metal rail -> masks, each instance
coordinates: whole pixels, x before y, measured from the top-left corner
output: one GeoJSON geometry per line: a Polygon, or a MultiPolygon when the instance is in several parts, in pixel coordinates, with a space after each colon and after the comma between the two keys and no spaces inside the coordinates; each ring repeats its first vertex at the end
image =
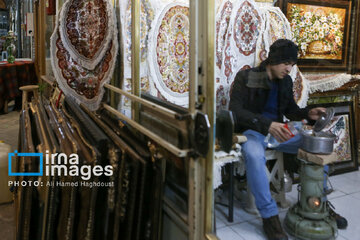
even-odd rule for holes
{"type": "Polygon", "coordinates": [[[109,84],[104,84],[104,87],[108,88],[108,89],[125,96],[132,100],[142,104],[158,112],[174,119],[181,119],[181,115],[176,112],[161,106],[157,104],[151,102],[129,93],[119,88],[113,86],[109,84]]]}
{"type": "Polygon", "coordinates": [[[146,128],[140,125],[140,124],[121,113],[109,105],[104,103],[103,106],[106,109],[121,119],[125,121],[130,125],[136,129],[140,131],[145,135],[156,142],[164,148],[166,149],[173,154],[178,157],[186,157],[191,150],[187,149],[180,149],[177,147],[166,141],[162,138],[156,134],[150,131],[146,128]]]}
{"type": "MultiPolygon", "coordinates": [[[[139,0],[131,0],[131,43],[132,41],[131,50],[131,93],[136,96],[140,96],[140,66],[141,59],[140,48],[140,37],[141,39],[140,32],[141,29],[140,24],[140,12],[141,4],[139,0]]],[[[140,107],[137,102],[132,102],[131,105],[132,119],[139,122],[139,115],[140,115],[139,111],[140,107]]]]}
{"type": "Polygon", "coordinates": [[[52,76],[47,75],[43,75],[42,74],[41,79],[47,83],[51,86],[53,86],[53,84],[57,84],[56,79],[52,76]]]}

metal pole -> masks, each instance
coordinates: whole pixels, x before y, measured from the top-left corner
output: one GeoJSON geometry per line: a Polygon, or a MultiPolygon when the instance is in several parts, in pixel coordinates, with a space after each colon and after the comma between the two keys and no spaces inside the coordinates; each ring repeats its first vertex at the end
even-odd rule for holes
{"type": "Polygon", "coordinates": [[[20,58],[22,57],[22,31],[21,24],[22,26],[21,5],[21,1],[19,0],[17,0],[16,4],[17,10],[17,44],[17,57],[20,58]]]}
{"type": "Polygon", "coordinates": [[[215,89],[215,0],[202,0],[202,6],[199,7],[203,10],[203,17],[204,21],[202,26],[206,26],[204,34],[204,47],[206,48],[204,51],[204,67],[205,75],[202,82],[205,91],[205,111],[208,116],[210,124],[208,152],[206,159],[206,178],[205,201],[205,233],[213,233],[214,220],[213,216],[214,207],[213,184],[213,172],[214,152],[215,140],[216,120],[215,89]]]}
{"type": "MultiPolygon", "coordinates": [[[[132,66],[131,70],[132,80],[132,94],[136,96],[140,96],[140,40],[140,0],[131,0],[131,19],[132,23],[131,25],[132,29],[131,34],[132,38],[131,57],[132,66]]],[[[139,104],[135,102],[132,102],[132,117],[135,121],[139,121],[139,104]]]]}
{"type": "Polygon", "coordinates": [[[190,74],[189,111],[193,116],[197,109],[208,115],[210,125],[208,151],[207,157],[203,158],[199,157],[190,162],[190,168],[194,176],[189,178],[190,189],[194,189],[190,195],[189,203],[194,205],[189,211],[189,218],[194,218],[190,221],[190,227],[195,229],[190,239],[217,239],[213,234],[214,219],[213,210],[214,212],[213,181],[213,167],[215,136],[215,116],[216,112],[215,103],[215,10],[215,0],[190,0],[190,74]],[[202,93],[198,92],[198,87],[202,87],[202,93]]]}
{"type": "Polygon", "coordinates": [[[179,119],[182,117],[177,113],[169,109],[141,98],[127,92],[119,88],[113,86],[109,84],[104,84],[104,87],[112,91],[123,95],[130,99],[131,101],[139,103],[148,107],[156,111],[174,119],[179,119]]]}
{"type": "Polygon", "coordinates": [[[174,145],[170,143],[151,131],[141,125],[135,121],[127,117],[123,114],[119,112],[118,111],[107,104],[103,104],[103,107],[118,117],[122,120],[126,121],[127,125],[128,124],[142,133],[154,141],[161,146],[166,149],[173,154],[178,157],[182,157],[182,158],[187,156],[191,150],[189,149],[180,149],[174,145]]]}
{"type": "Polygon", "coordinates": [[[199,4],[197,0],[192,0],[194,1],[189,1],[190,9],[190,53],[189,84],[189,111],[192,116],[195,116],[196,104],[197,95],[198,79],[198,74],[199,70],[198,57],[199,52],[198,51],[199,47],[198,34],[198,13],[197,13],[199,4]]]}

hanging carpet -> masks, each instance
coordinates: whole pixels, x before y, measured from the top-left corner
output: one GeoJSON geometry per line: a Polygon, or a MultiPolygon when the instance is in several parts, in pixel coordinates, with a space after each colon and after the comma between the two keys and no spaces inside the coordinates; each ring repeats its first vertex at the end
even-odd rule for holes
{"type": "Polygon", "coordinates": [[[302,108],[307,106],[307,102],[309,98],[309,90],[310,92],[309,82],[303,75],[299,69],[297,65],[295,65],[289,74],[293,81],[293,93],[295,101],[296,102],[298,106],[302,108]]]}
{"type": "Polygon", "coordinates": [[[237,72],[241,69],[245,67],[245,65],[254,66],[256,47],[258,38],[264,30],[264,22],[261,17],[261,12],[254,1],[242,0],[234,3],[230,19],[228,33],[226,38],[223,56],[222,75],[224,78],[222,82],[225,84],[231,84],[233,81],[237,72]]]}
{"type": "Polygon", "coordinates": [[[171,3],[166,6],[160,14],[156,25],[152,30],[149,52],[149,60],[150,78],[155,84],[155,86],[161,94],[167,101],[183,106],[188,105],[189,77],[189,33],[190,29],[189,16],[189,8],[186,4],[180,3],[171,3]]]}
{"type": "Polygon", "coordinates": [[[215,61],[217,69],[215,70],[221,69],[223,59],[223,55],[225,44],[226,37],[228,32],[229,22],[230,24],[230,18],[232,11],[233,7],[233,3],[230,1],[224,1],[220,7],[219,6],[219,11],[216,15],[216,59],[215,61]]]}
{"type": "Polygon", "coordinates": [[[306,76],[309,81],[310,90],[310,94],[311,93],[318,91],[322,92],[326,91],[330,91],[340,87],[351,80],[351,79],[355,77],[354,75],[343,73],[338,73],[336,74],[307,74],[306,76]]]}
{"type": "Polygon", "coordinates": [[[267,58],[271,44],[278,39],[291,39],[291,31],[289,23],[285,16],[282,12],[278,7],[262,7],[260,9],[262,18],[265,23],[265,27],[264,31],[262,31],[257,43],[256,54],[255,65],[258,65],[267,58]]]}
{"type": "Polygon", "coordinates": [[[59,31],[64,46],[73,60],[80,64],[87,69],[94,69],[102,60],[113,37],[114,26],[116,25],[114,15],[111,4],[108,0],[67,0],[64,4],[60,13],[59,24],[59,31]]]}
{"type": "MultiPolygon", "coordinates": [[[[140,3],[140,76],[143,77],[147,75],[148,69],[146,59],[147,59],[149,46],[148,44],[149,40],[149,32],[155,16],[156,1],[145,0],[141,0],[140,3]]],[[[132,45],[131,41],[132,37],[131,33],[132,29],[131,11],[131,0],[120,0],[119,5],[120,3],[120,18],[122,23],[121,26],[121,30],[123,38],[122,41],[122,45],[124,52],[123,56],[122,56],[124,64],[124,78],[131,78],[131,49],[132,45]]]]}
{"type": "Polygon", "coordinates": [[[65,95],[73,97],[77,103],[86,105],[89,109],[94,110],[98,108],[104,93],[103,85],[109,82],[112,77],[115,65],[118,48],[117,32],[114,15],[112,8],[104,8],[109,5],[108,1],[87,1],[81,4],[84,1],[68,0],[61,10],[59,20],[52,35],[50,45],[51,62],[54,75],[61,89],[65,95]],[[70,15],[73,22],[67,23],[72,29],[70,39],[75,38],[77,34],[81,34],[84,38],[79,38],[80,43],[75,41],[73,46],[69,40],[68,35],[62,36],[61,32],[62,23],[66,22],[70,15]],[[85,29],[86,25],[80,17],[81,16],[91,14],[93,18],[99,19],[92,19],[94,25],[97,29],[85,29]],[[93,56],[92,61],[91,59],[84,56],[93,56]],[[111,32],[111,36],[106,34],[111,32]],[[82,54],[78,54],[78,49],[82,54]],[[98,28],[102,28],[105,32],[101,30],[98,28]],[[106,35],[101,36],[104,32],[106,35]],[[97,45],[100,41],[100,46],[97,45]]]}

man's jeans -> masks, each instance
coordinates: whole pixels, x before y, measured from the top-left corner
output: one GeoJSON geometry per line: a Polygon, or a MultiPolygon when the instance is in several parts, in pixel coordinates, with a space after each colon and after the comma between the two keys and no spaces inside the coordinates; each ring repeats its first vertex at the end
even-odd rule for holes
{"type": "MultiPolygon", "coordinates": [[[[247,180],[255,199],[255,203],[260,213],[263,218],[268,218],[278,214],[278,209],[276,203],[271,196],[269,182],[266,172],[266,165],[265,150],[268,144],[264,142],[265,136],[260,133],[253,130],[248,130],[243,133],[247,138],[247,141],[242,144],[242,154],[245,160],[247,180]]],[[[280,144],[275,150],[287,153],[296,154],[300,145],[302,140],[300,134],[293,137],[287,141],[280,144]]],[[[326,165],[325,169],[326,173],[328,171],[326,165]]],[[[326,187],[326,184],[323,186],[326,187]]]]}

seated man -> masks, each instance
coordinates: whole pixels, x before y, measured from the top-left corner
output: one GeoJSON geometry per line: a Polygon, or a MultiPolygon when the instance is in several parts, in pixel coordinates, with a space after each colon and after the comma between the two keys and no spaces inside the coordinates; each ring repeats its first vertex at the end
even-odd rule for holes
{"type": "MultiPolygon", "coordinates": [[[[256,205],[263,219],[263,227],[268,239],[275,240],[279,240],[288,239],[282,227],[278,217],[278,211],[276,203],[271,196],[269,182],[266,173],[265,167],[266,162],[265,155],[266,143],[264,142],[265,136],[269,133],[275,137],[280,143],[279,150],[290,153],[296,153],[300,143],[299,136],[291,137],[291,133],[288,129],[284,127],[283,118],[285,116],[291,120],[300,120],[304,119],[313,120],[317,120],[325,110],[324,108],[302,109],[296,104],[293,95],[293,87],[292,80],[289,74],[293,66],[297,61],[297,56],[298,48],[291,40],[281,39],[273,43],[270,48],[269,57],[264,61],[258,67],[238,72],[235,78],[233,88],[231,93],[229,109],[233,112],[235,123],[235,132],[242,132],[249,139],[242,146],[242,152],[246,164],[247,180],[254,196],[256,205]]],[[[338,218],[336,223],[344,223],[338,228],[344,228],[347,220],[336,214],[338,218]]]]}

